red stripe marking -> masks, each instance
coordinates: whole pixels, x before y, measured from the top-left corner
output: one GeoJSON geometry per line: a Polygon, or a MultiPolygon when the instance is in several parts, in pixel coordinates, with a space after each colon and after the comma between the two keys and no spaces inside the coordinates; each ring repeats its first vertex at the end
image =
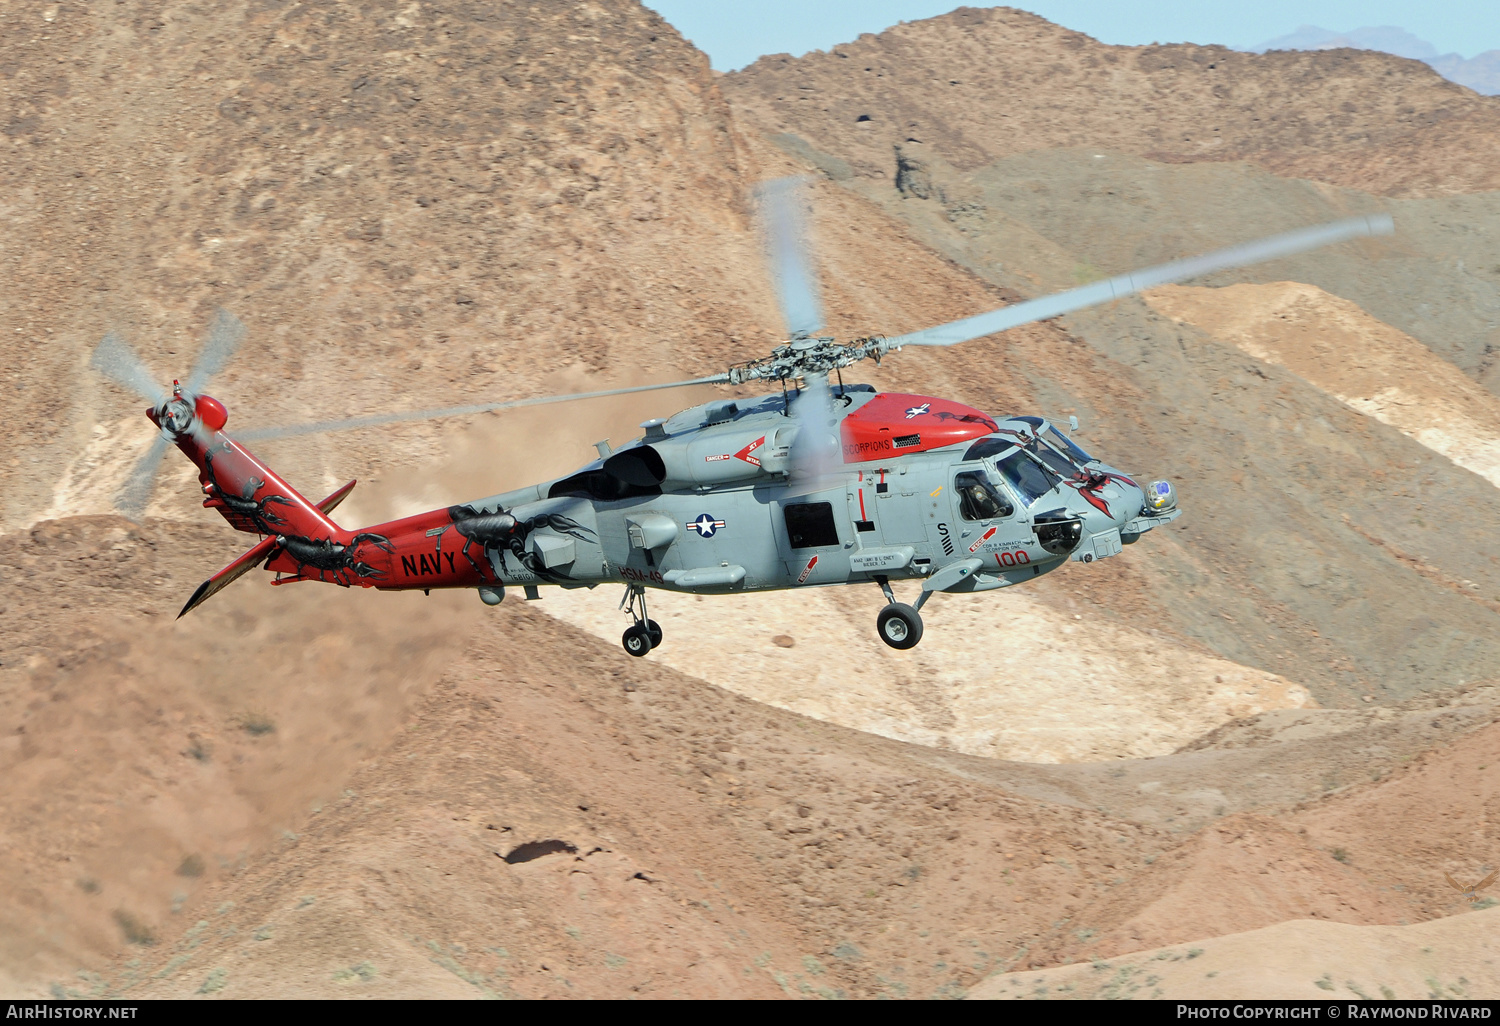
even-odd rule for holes
{"type": "Polygon", "coordinates": [[[860,520],[868,520],[866,515],[863,497],[863,489],[858,490],[860,510],[860,520]]]}

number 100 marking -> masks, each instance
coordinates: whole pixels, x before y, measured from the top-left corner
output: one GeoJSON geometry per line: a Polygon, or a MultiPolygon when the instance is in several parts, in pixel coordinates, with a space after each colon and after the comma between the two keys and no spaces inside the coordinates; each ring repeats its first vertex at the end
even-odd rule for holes
{"type": "Polygon", "coordinates": [[[1024,551],[1007,551],[996,553],[997,563],[1003,566],[1015,566],[1029,564],[1029,555],[1024,551]]]}

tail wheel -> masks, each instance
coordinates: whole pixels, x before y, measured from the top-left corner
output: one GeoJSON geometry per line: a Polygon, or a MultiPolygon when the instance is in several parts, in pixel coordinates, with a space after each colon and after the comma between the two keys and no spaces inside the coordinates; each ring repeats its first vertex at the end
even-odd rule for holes
{"type": "Polygon", "coordinates": [[[923,632],[923,623],[917,611],[909,605],[898,603],[886,605],[877,618],[877,631],[882,640],[891,647],[900,650],[913,648],[921,639],[923,632]]]}
{"type": "Polygon", "coordinates": [[[648,619],[646,622],[646,629],[649,635],[652,649],[660,647],[663,637],[663,631],[659,624],[654,620],[648,619]]]}
{"type": "MultiPolygon", "coordinates": [[[[627,653],[633,656],[640,657],[645,656],[654,646],[652,637],[647,628],[641,625],[637,624],[626,629],[622,636],[622,645],[627,653]]],[[[659,640],[660,634],[658,629],[657,636],[659,640]]]]}

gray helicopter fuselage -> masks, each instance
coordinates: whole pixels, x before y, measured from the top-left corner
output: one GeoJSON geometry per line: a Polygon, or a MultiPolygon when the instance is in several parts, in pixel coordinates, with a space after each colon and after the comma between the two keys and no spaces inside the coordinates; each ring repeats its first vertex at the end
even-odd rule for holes
{"type": "Polygon", "coordinates": [[[479,513],[502,511],[534,525],[522,553],[499,547],[485,552],[500,584],[588,587],[607,582],[707,594],[919,578],[925,591],[972,592],[1002,588],[1034,579],[1070,560],[1089,562],[1115,554],[1145,531],[1178,515],[1176,508],[1152,513],[1134,480],[1089,457],[1040,418],[992,419],[966,406],[930,397],[877,393],[866,385],[836,391],[827,431],[844,457],[812,475],[793,467],[792,448],[820,428],[788,415],[783,395],[702,404],[662,422],[647,422],[645,437],[565,477],[470,504],[479,513]]]}
{"type": "Polygon", "coordinates": [[[278,585],[296,580],[388,589],[474,588],[492,606],[515,584],[533,599],[540,584],[588,588],[610,580],[627,584],[622,606],[634,621],[620,640],[631,656],[645,656],[662,642],[662,628],[646,614],[646,588],[714,594],[874,581],[888,598],[876,621],[877,633],[892,649],[910,649],[922,639],[921,606],[933,593],[993,590],[1037,578],[1069,559],[1086,563],[1115,555],[1143,533],[1180,515],[1170,482],[1138,483],[1088,454],[1043,418],[1018,416],[998,421],[973,407],[929,396],[877,392],[867,384],[830,389],[831,376],[911,347],[951,347],[1174,282],[1395,230],[1389,215],[1371,214],[1302,229],[1120,275],[895,337],[873,334],[843,342],[819,334],[825,324],[796,177],[762,183],[756,192],[786,337],[766,355],[693,379],[319,421],[244,433],[248,441],[690,386],[801,382],[805,391],[705,404],[644,426],[645,436],[617,452],[600,442],[601,458],[568,477],[350,532],[328,518],[353,481],[314,505],[221,431],[228,410],[200,390],[237,344],[243,327],[223,312],[191,373],[169,398],[126,344],[111,332],[95,349],[92,366],[153,403],[148,416],[162,432],[140,460],[120,501],[124,509],[143,511],[161,457],[173,441],[198,465],[206,505],[261,541],[199,586],[181,616],[258,565],[277,575],[278,585]],[[920,578],[922,594],[910,605],[896,601],[890,581],[920,578]]]}

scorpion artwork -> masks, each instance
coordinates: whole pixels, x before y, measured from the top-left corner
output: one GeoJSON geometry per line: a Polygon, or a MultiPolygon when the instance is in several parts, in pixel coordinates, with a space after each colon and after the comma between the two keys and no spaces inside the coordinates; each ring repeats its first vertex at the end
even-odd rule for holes
{"type": "Polygon", "coordinates": [[[980,414],[958,414],[948,411],[938,410],[931,414],[938,421],[950,421],[983,425],[993,432],[998,432],[999,428],[993,418],[980,414]]]}
{"type": "MultiPolygon", "coordinates": [[[[1108,503],[1101,490],[1113,480],[1136,490],[1140,486],[1128,477],[1117,472],[1092,469],[1086,465],[1079,467],[1051,443],[1045,442],[1035,433],[1036,425],[1032,425],[1032,431],[1001,429],[998,433],[1015,439],[1017,445],[1038,463],[1045,466],[1068,486],[1076,490],[1085,501],[1108,516],[1113,516],[1108,503]]],[[[1015,418],[1028,423],[1033,418],[1015,418]]]]}
{"type": "Polygon", "coordinates": [[[262,535],[272,534],[287,522],[276,510],[268,508],[272,504],[292,506],[291,500],[281,494],[270,494],[257,501],[253,495],[267,484],[263,478],[253,476],[246,479],[238,495],[223,487],[218,480],[213,465],[213,458],[216,454],[231,451],[226,441],[205,450],[203,458],[203,473],[211,490],[211,502],[216,501],[232,524],[238,516],[249,527],[262,535]]]}
{"type": "MultiPolygon", "coordinates": [[[[544,566],[537,553],[527,551],[526,542],[534,530],[544,527],[579,540],[587,540],[593,532],[570,518],[559,514],[541,514],[523,522],[501,509],[489,513],[473,505],[456,505],[447,509],[452,521],[451,527],[465,539],[460,550],[481,578],[485,579],[485,567],[470,553],[470,546],[477,544],[487,558],[492,553],[509,552],[523,568],[543,580],[554,582],[572,578],[544,566]]],[[[437,550],[441,554],[442,534],[438,536],[437,550]]],[[[499,580],[491,567],[489,577],[499,580]]]]}
{"type": "Polygon", "coordinates": [[[353,536],[348,545],[340,544],[328,539],[314,541],[303,537],[280,535],[276,537],[276,545],[297,563],[299,575],[307,566],[332,576],[332,581],[347,586],[350,582],[344,577],[344,571],[350,571],[358,578],[384,578],[387,574],[358,558],[358,549],[365,544],[372,544],[387,552],[394,552],[395,548],[386,536],[370,533],[361,533],[353,536]]]}

